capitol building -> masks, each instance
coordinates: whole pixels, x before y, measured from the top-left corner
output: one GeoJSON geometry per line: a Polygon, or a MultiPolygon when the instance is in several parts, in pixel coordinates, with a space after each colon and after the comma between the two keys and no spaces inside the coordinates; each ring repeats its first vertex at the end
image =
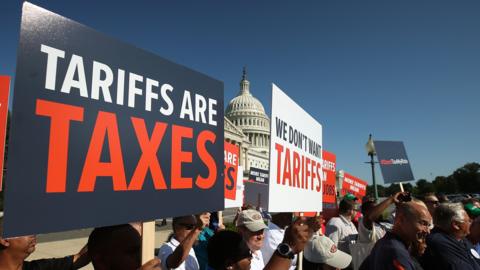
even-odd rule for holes
{"type": "Polygon", "coordinates": [[[251,167],[265,170],[269,169],[270,126],[270,121],[261,102],[253,96],[250,90],[250,83],[247,79],[246,69],[244,68],[239,90],[237,96],[230,101],[226,109],[224,122],[225,122],[224,132],[225,140],[230,143],[238,146],[240,150],[239,163],[244,169],[244,172],[247,176],[251,167]]]}

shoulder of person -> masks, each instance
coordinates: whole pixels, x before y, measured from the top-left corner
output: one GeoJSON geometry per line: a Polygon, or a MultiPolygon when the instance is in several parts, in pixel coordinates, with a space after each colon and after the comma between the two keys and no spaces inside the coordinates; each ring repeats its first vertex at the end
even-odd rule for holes
{"type": "Polygon", "coordinates": [[[327,225],[337,225],[342,223],[342,222],[340,218],[341,217],[334,217],[330,219],[327,223],[327,225]]]}

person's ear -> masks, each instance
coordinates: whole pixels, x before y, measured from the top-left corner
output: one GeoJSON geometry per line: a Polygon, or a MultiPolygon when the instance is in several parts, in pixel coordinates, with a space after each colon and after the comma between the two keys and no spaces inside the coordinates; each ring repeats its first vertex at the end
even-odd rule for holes
{"type": "Polygon", "coordinates": [[[453,221],[451,225],[452,226],[454,230],[460,230],[461,229],[457,222],[455,221],[453,221]]]}
{"type": "Polygon", "coordinates": [[[8,239],[0,238],[0,244],[5,247],[11,246],[10,245],[10,243],[8,239]]]}

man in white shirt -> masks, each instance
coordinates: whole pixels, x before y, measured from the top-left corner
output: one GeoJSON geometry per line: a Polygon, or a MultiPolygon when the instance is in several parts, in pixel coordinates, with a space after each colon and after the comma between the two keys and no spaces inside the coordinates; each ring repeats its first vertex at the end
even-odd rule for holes
{"type": "MultiPolygon", "coordinates": [[[[264,235],[264,242],[261,251],[263,256],[263,260],[266,264],[270,259],[280,243],[284,240],[285,228],[291,224],[292,220],[292,213],[278,213],[276,214],[272,214],[272,220],[268,222],[268,226],[265,230],[264,235]]],[[[297,255],[295,255],[291,262],[291,266],[289,270],[295,270],[297,262],[297,255]]]]}
{"type": "Polygon", "coordinates": [[[264,264],[262,253],[260,249],[263,245],[264,239],[264,229],[267,228],[262,217],[261,213],[255,210],[251,209],[247,209],[240,212],[237,217],[236,224],[238,231],[242,236],[252,253],[251,270],[263,270],[265,263],[264,264]]]}
{"type": "Polygon", "coordinates": [[[331,239],[340,250],[349,254],[350,254],[349,245],[352,241],[356,241],[358,233],[356,228],[352,221],[352,220],[356,214],[358,206],[354,201],[350,200],[343,199],[339,204],[339,216],[334,218],[330,219],[326,226],[326,231],[325,235],[331,239]]]}
{"type": "Polygon", "coordinates": [[[188,216],[177,217],[172,220],[173,233],[169,238],[168,242],[162,245],[157,256],[160,258],[163,270],[173,269],[184,270],[199,270],[199,264],[194,251],[192,248],[199,235],[202,231],[203,227],[208,224],[208,220],[203,220],[192,215],[188,216]]]}

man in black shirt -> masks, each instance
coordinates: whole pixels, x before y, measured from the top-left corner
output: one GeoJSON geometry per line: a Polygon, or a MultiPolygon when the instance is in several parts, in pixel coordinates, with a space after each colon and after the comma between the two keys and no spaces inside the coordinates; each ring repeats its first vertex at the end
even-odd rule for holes
{"type": "Polygon", "coordinates": [[[427,247],[424,255],[421,259],[421,264],[426,269],[447,270],[480,270],[480,256],[469,242],[464,239],[469,234],[469,230],[471,222],[469,217],[460,203],[445,203],[437,207],[434,214],[434,220],[435,228],[427,238],[427,247]]]}
{"type": "Polygon", "coordinates": [[[397,206],[396,215],[392,232],[388,232],[384,237],[377,241],[369,256],[365,259],[359,270],[419,270],[414,258],[410,256],[409,249],[413,242],[422,242],[428,234],[432,219],[425,205],[421,203],[410,201],[412,202],[398,203],[397,206]]]}

